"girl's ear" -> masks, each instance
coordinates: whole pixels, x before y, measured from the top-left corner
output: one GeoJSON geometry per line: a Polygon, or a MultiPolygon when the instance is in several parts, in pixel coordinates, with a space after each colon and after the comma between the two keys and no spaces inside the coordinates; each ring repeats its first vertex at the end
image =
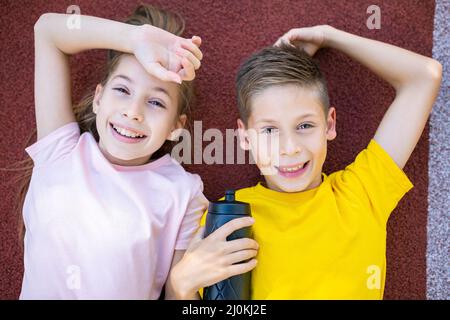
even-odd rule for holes
{"type": "Polygon", "coordinates": [[[185,126],[187,120],[187,116],[185,114],[181,114],[183,115],[180,115],[173,129],[168,138],[168,140],[175,141],[177,141],[181,135],[185,126]]]}
{"type": "Polygon", "coordinates": [[[330,141],[335,139],[337,134],[336,129],[336,110],[334,107],[330,107],[328,112],[327,119],[327,129],[326,134],[327,140],[331,140],[330,141]]]}
{"type": "Polygon", "coordinates": [[[250,150],[250,145],[247,131],[246,127],[244,123],[241,119],[237,119],[238,131],[239,139],[240,143],[240,147],[244,150],[250,150]]]}
{"type": "Polygon", "coordinates": [[[98,109],[100,106],[100,101],[103,91],[103,87],[101,84],[97,84],[95,93],[93,101],[93,111],[96,115],[98,111],[98,109]]]}

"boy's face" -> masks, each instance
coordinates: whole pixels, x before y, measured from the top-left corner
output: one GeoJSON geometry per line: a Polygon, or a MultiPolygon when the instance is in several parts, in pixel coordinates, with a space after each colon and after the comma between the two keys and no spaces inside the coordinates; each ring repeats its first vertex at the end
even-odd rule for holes
{"type": "Polygon", "coordinates": [[[96,113],[96,124],[100,139],[99,146],[102,152],[110,162],[121,165],[138,165],[145,164],[153,153],[159,149],[167,139],[171,138],[175,129],[183,127],[186,115],[178,116],[179,85],[172,82],[166,82],[149,75],[133,55],[123,55],[118,63],[117,67],[104,87],[98,84],[92,110],[96,113]],[[123,136],[134,136],[139,133],[145,137],[129,138],[123,136]]]}
{"type": "Polygon", "coordinates": [[[282,192],[299,192],[318,187],[322,181],[322,167],[326,157],[328,140],[333,140],[336,136],[335,126],[336,122],[336,113],[334,108],[330,108],[326,117],[316,90],[289,84],[269,87],[251,98],[251,110],[247,128],[239,118],[238,123],[241,147],[250,151],[258,167],[265,176],[268,188],[282,192]]]}

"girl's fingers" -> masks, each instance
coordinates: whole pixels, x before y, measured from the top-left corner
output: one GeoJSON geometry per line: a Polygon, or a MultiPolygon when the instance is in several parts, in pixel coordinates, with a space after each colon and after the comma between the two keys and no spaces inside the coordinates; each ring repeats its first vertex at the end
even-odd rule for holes
{"type": "Polygon", "coordinates": [[[200,226],[202,227],[199,227],[194,236],[192,240],[193,241],[198,241],[202,239],[203,239],[205,228],[205,226],[200,226]]]}
{"type": "Polygon", "coordinates": [[[226,240],[227,237],[233,232],[242,228],[251,226],[254,222],[254,219],[250,217],[242,217],[244,218],[240,218],[234,219],[228,222],[213,232],[209,237],[220,240],[226,240]]]}
{"type": "Polygon", "coordinates": [[[227,272],[226,272],[228,277],[234,276],[236,275],[245,273],[251,270],[256,267],[257,263],[257,259],[253,259],[249,261],[244,263],[235,264],[228,267],[227,268],[227,272]]]}
{"type": "Polygon", "coordinates": [[[226,252],[229,253],[238,251],[242,250],[246,250],[250,249],[255,250],[259,249],[259,245],[258,244],[255,240],[248,238],[243,238],[239,239],[233,240],[227,242],[226,245],[226,252]]]}
{"type": "Polygon", "coordinates": [[[172,81],[181,84],[182,79],[180,77],[177,73],[170,71],[163,67],[160,63],[156,62],[152,62],[146,66],[146,69],[148,73],[164,81],[172,81]]]}
{"type": "Polygon", "coordinates": [[[198,47],[200,47],[200,46],[202,42],[201,38],[198,36],[193,36],[191,39],[194,44],[198,47]]]}
{"type": "Polygon", "coordinates": [[[248,250],[243,250],[235,252],[232,253],[227,256],[227,261],[229,264],[233,264],[241,262],[247,260],[256,256],[257,254],[257,250],[250,249],[248,250]]]}
{"type": "Polygon", "coordinates": [[[177,48],[176,54],[180,56],[181,57],[185,57],[189,59],[190,61],[194,66],[195,70],[198,70],[200,67],[201,63],[190,51],[180,48],[178,50],[177,48]]]}
{"type": "Polygon", "coordinates": [[[203,56],[203,54],[197,45],[195,44],[190,40],[186,40],[186,41],[181,42],[181,47],[191,52],[198,60],[202,60],[203,56]]]}
{"type": "Polygon", "coordinates": [[[188,81],[192,81],[195,77],[195,70],[194,66],[190,61],[188,58],[184,57],[181,62],[183,68],[178,73],[182,80],[188,81]]]}

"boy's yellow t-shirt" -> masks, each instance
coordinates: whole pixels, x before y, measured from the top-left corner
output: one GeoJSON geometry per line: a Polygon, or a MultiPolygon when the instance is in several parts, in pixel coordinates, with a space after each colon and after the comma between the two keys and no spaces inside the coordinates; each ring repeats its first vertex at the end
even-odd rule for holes
{"type": "Polygon", "coordinates": [[[342,170],[328,175],[322,174],[323,182],[319,187],[299,193],[282,193],[268,189],[259,184],[254,187],[241,189],[236,192],[236,200],[251,203],[252,214],[255,219],[253,227],[254,238],[260,245],[257,256],[258,264],[252,272],[252,299],[382,299],[385,281],[386,259],[386,226],[389,216],[399,201],[413,186],[405,174],[375,140],[371,140],[367,148],[358,154],[354,162],[342,170]]]}

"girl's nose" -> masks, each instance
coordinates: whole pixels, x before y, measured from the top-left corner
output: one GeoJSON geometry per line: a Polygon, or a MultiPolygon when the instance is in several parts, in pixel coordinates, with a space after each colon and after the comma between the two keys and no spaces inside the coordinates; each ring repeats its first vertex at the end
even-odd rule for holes
{"type": "Polygon", "coordinates": [[[134,102],[123,110],[122,115],[134,120],[141,122],[143,121],[144,117],[143,113],[143,109],[141,107],[138,102],[134,102]]]}

